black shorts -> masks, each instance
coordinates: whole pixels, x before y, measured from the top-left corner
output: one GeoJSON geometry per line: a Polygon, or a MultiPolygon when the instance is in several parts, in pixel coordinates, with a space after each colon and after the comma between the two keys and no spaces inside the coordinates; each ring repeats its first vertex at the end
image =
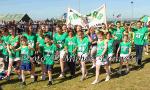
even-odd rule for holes
{"type": "Polygon", "coordinates": [[[45,64],[45,70],[48,71],[52,71],[53,69],[53,65],[49,65],[45,64]]]}
{"type": "Polygon", "coordinates": [[[13,63],[13,67],[16,69],[14,70],[19,70],[20,68],[21,61],[19,60],[20,61],[14,61],[13,63]]]}

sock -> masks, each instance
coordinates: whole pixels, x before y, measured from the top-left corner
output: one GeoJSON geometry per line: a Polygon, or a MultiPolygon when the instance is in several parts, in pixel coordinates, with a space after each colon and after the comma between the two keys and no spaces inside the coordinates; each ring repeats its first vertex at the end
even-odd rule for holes
{"type": "Polygon", "coordinates": [[[52,81],[52,78],[49,78],[49,81],[52,81]]]}
{"type": "Polygon", "coordinates": [[[26,75],[22,74],[22,82],[25,82],[25,76],[26,75]]]}

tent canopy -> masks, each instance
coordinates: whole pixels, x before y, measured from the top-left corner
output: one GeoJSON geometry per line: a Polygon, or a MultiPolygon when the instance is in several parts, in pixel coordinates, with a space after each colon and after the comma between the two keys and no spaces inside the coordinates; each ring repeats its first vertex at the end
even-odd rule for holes
{"type": "Polygon", "coordinates": [[[33,20],[26,14],[7,14],[5,15],[0,15],[0,21],[11,21],[15,20],[17,22],[21,21],[30,22],[28,21],[33,20]]]}

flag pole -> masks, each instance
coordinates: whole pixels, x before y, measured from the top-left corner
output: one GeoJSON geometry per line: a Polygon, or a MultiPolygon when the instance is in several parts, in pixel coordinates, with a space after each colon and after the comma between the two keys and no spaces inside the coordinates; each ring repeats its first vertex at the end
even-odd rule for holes
{"type": "Polygon", "coordinates": [[[105,20],[107,31],[108,29],[107,18],[106,7],[106,3],[104,4],[105,6],[105,15],[106,13],[105,17],[106,15],[106,20],[105,20]]]}
{"type": "Polygon", "coordinates": [[[132,16],[131,17],[132,21],[134,17],[134,2],[133,1],[129,2],[131,3],[131,10],[132,8],[131,12],[132,16]]]}
{"type": "Polygon", "coordinates": [[[80,4],[81,4],[80,0],[78,0],[78,4],[79,14],[80,12],[80,6],[81,8],[80,4]]]}

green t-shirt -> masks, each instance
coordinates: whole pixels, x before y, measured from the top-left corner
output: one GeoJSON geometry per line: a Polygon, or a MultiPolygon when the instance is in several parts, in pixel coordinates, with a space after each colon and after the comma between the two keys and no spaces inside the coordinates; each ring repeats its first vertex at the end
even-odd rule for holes
{"type": "Polygon", "coordinates": [[[15,36],[13,39],[12,36],[10,36],[9,39],[8,43],[12,46],[13,46],[17,43],[19,39],[18,36],[15,36]]]}
{"type": "MultiPolygon", "coordinates": [[[[25,36],[27,38],[28,42],[28,44],[31,46],[29,47],[35,48],[36,36],[33,34],[29,35],[26,33],[24,33],[23,36],[25,36]]],[[[34,51],[30,51],[30,56],[34,55],[34,51]]]]}
{"type": "Polygon", "coordinates": [[[144,39],[145,35],[148,31],[148,28],[147,27],[143,27],[139,29],[137,28],[132,28],[132,30],[134,33],[134,44],[139,45],[144,45],[144,41],[146,41],[144,39]]]}
{"type": "Polygon", "coordinates": [[[54,57],[57,50],[57,48],[54,44],[50,45],[45,44],[43,47],[43,52],[44,60],[44,64],[49,65],[54,65],[54,57]]]}
{"type": "Polygon", "coordinates": [[[52,32],[48,31],[49,32],[45,32],[44,35],[45,37],[46,35],[50,36],[50,39],[52,39],[52,32]]]}
{"type": "Polygon", "coordinates": [[[77,40],[76,36],[75,36],[71,38],[68,36],[65,41],[65,46],[67,47],[68,51],[68,52],[70,55],[74,55],[73,51],[77,46],[77,40]]]}
{"type": "Polygon", "coordinates": [[[114,28],[110,28],[108,31],[112,34],[114,33],[115,29],[114,28]]]}
{"type": "Polygon", "coordinates": [[[149,36],[150,32],[146,32],[144,38],[144,42],[147,43],[149,42],[149,36]]]}
{"type": "Polygon", "coordinates": [[[55,33],[54,36],[53,41],[54,39],[54,44],[59,44],[60,48],[57,50],[62,50],[64,47],[65,40],[68,35],[67,33],[64,33],[60,35],[57,33],[55,33]]]}
{"type": "Polygon", "coordinates": [[[25,63],[30,63],[30,51],[28,47],[29,46],[23,46],[25,47],[21,46],[20,49],[21,47],[21,61],[25,63]]]}
{"type": "MultiPolygon", "coordinates": [[[[97,57],[102,55],[103,52],[105,48],[105,40],[98,42],[97,45],[97,51],[96,55],[97,57]]],[[[107,53],[105,53],[104,57],[108,56],[107,55],[107,53]]]]}
{"type": "Polygon", "coordinates": [[[0,45],[0,57],[4,56],[3,55],[4,47],[2,43],[0,45]]]}
{"type": "MultiPolygon", "coordinates": [[[[12,36],[10,36],[9,39],[8,43],[12,46],[15,46],[16,43],[18,43],[19,39],[18,35],[17,37],[16,35],[13,39],[12,36]]],[[[15,52],[13,50],[9,50],[11,51],[11,55],[10,53],[9,58],[16,58],[14,57],[19,58],[20,56],[20,52],[19,51],[15,52]]],[[[19,47],[17,46],[16,46],[15,49],[19,47]]]]}
{"type": "Polygon", "coordinates": [[[10,35],[6,36],[5,37],[3,34],[2,39],[5,44],[8,44],[9,39],[10,35]]]}
{"type": "MultiPolygon", "coordinates": [[[[6,36],[2,36],[3,43],[4,47],[5,45],[6,47],[9,42],[9,39],[10,35],[6,36]]],[[[3,53],[5,56],[8,56],[7,48],[4,48],[3,53]]]]}
{"type": "Polygon", "coordinates": [[[39,44],[41,54],[42,52],[42,48],[45,44],[45,42],[44,38],[40,36],[37,34],[37,41],[39,44]]]}
{"type": "Polygon", "coordinates": [[[37,37],[37,41],[39,44],[39,46],[43,46],[45,43],[44,38],[38,35],[37,37]]]}
{"type": "Polygon", "coordinates": [[[78,37],[77,39],[77,43],[78,51],[77,49],[78,52],[87,53],[89,52],[90,41],[89,40],[87,37],[84,37],[81,41],[78,37]]]}
{"type": "Polygon", "coordinates": [[[122,42],[119,44],[120,50],[120,54],[129,54],[129,48],[131,48],[131,43],[129,42],[122,42]]]}
{"type": "Polygon", "coordinates": [[[121,28],[117,30],[117,28],[115,29],[111,29],[113,30],[112,33],[115,37],[115,40],[122,40],[123,34],[125,30],[122,26],[121,28]]]}
{"type": "Polygon", "coordinates": [[[113,47],[114,39],[111,38],[111,39],[107,41],[108,43],[108,49],[107,47],[108,54],[112,54],[113,52],[113,47]]]}

